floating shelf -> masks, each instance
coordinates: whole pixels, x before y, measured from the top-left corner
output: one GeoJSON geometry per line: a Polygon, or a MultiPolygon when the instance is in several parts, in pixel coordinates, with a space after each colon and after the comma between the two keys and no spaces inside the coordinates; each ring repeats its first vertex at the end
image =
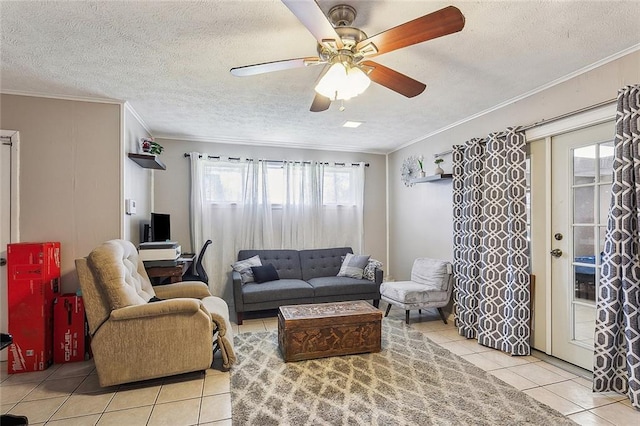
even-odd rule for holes
{"type": "Polygon", "coordinates": [[[129,153],[127,156],[139,165],[144,168],[163,170],[166,170],[166,165],[160,161],[157,155],[151,154],[145,154],[129,153]]]}
{"type": "Polygon", "coordinates": [[[452,178],[452,174],[435,174],[437,175],[432,175],[421,178],[411,179],[411,183],[415,184],[418,183],[431,182],[443,180],[452,178]]]}

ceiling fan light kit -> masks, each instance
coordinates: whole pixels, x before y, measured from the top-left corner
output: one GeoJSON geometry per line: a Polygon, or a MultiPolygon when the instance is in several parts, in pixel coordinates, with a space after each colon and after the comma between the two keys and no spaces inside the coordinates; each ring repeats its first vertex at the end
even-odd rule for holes
{"type": "Polygon", "coordinates": [[[281,70],[319,65],[324,65],[324,74],[315,88],[316,94],[310,110],[315,113],[328,109],[333,100],[347,100],[363,93],[369,86],[372,81],[407,97],[417,96],[425,90],[426,85],[407,76],[370,60],[370,58],[399,49],[463,30],[465,19],[458,8],[450,6],[395,27],[371,37],[359,29],[351,26],[356,16],[356,10],[348,5],[336,5],[330,9],[327,18],[314,0],[281,0],[317,40],[318,57],[301,58],[270,62],[232,68],[231,73],[236,76],[247,76],[281,70]]]}
{"type": "Polygon", "coordinates": [[[316,86],[315,91],[319,94],[332,100],[348,100],[362,93],[367,89],[371,82],[367,75],[361,69],[346,62],[335,62],[329,69],[316,86]]]}

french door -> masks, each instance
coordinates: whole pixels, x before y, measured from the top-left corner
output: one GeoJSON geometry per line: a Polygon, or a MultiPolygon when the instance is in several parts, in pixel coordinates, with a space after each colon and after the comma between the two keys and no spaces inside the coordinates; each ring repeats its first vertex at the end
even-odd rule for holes
{"type": "Polygon", "coordinates": [[[600,280],[600,274],[606,224],[611,195],[614,123],[612,121],[551,137],[551,226],[551,251],[548,255],[551,265],[551,355],[592,371],[595,322],[595,302],[600,280]]]}

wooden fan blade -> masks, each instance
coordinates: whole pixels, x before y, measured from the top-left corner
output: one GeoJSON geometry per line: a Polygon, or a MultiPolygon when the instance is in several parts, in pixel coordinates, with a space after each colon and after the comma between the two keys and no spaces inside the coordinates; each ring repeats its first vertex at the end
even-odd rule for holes
{"type": "Polygon", "coordinates": [[[325,41],[331,40],[336,46],[340,50],[343,46],[342,40],[332,25],[314,0],[282,0],[282,3],[289,9],[317,40],[321,44],[325,41]]]}
{"type": "Polygon", "coordinates": [[[319,112],[327,110],[330,106],[332,101],[328,98],[324,96],[317,93],[316,93],[312,104],[310,108],[311,113],[312,112],[319,112]]]}
{"type": "Polygon", "coordinates": [[[420,94],[426,89],[426,85],[394,70],[372,61],[366,61],[362,63],[363,66],[372,68],[372,71],[368,75],[372,81],[403,95],[409,98],[414,97],[420,94]]]}
{"type": "Polygon", "coordinates": [[[453,6],[450,6],[403,24],[373,36],[358,43],[356,47],[358,51],[372,43],[376,46],[377,52],[366,56],[372,57],[398,49],[457,32],[462,30],[465,23],[465,19],[460,10],[453,6]]]}
{"type": "Polygon", "coordinates": [[[244,66],[231,68],[230,72],[232,75],[241,77],[289,69],[300,68],[316,65],[323,63],[318,57],[308,57],[306,58],[301,58],[269,62],[244,66]]]}

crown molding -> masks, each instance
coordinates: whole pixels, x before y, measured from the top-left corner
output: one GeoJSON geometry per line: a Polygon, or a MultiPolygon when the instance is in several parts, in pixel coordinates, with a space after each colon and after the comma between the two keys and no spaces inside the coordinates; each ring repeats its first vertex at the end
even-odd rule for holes
{"type": "Polygon", "coordinates": [[[593,63],[589,65],[550,82],[537,88],[509,100],[505,101],[490,108],[453,123],[430,133],[407,142],[386,153],[390,154],[400,150],[463,124],[525,99],[555,86],[586,73],[606,64],[614,61],[635,52],[640,50],[640,43],[639,43],[628,48],[593,63]]]}
{"type": "Polygon", "coordinates": [[[153,136],[153,135],[149,127],[143,119],[137,112],[133,107],[130,102],[126,101],[124,103],[124,108],[129,111],[140,124],[147,132],[149,135],[153,136]]]}
{"type": "Polygon", "coordinates": [[[184,136],[165,134],[156,134],[153,138],[160,139],[176,140],[183,141],[198,142],[217,143],[237,145],[266,146],[276,148],[301,149],[323,151],[329,151],[348,152],[381,155],[385,155],[385,150],[363,150],[357,147],[340,145],[311,146],[296,142],[292,142],[257,140],[248,141],[243,139],[228,137],[214,137],[216,138],[197,136],[184,136]]]}
{"type": "Polygon", "coordinates": [[[34,92],[20,91],[8,90],[4,89],[0,90],[0,94],[12,95],[21,96],[38,97],[52,99],[74,101],[88,102],[99,103],[116,104],[123,105],[125,101],[116,99],[108,98],[104,98],[86,97],[80,96],[64,95],[45,93],[34,92]]]}

